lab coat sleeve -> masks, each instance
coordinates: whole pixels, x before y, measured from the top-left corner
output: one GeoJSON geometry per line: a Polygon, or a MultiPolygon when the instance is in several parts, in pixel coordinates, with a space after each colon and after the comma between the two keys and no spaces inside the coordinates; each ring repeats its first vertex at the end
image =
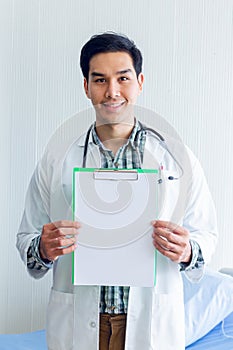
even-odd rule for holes
{"type": "MultiPolygon", "coordinates": [[[[192,174],[190,177],[191,181],[189,191],[189,199],[184,219],[184,227],[189,230],[191,239],[195,240],[199,245],[201,249],[205,264],[209,263],[214,253],[216,246],[218,235],[216,213],[215,208],[203,171],[199,162],[189,150],[192,166],[192,174]]],[[[186,272],[187,276],[192,279],[197,280],[202,277],[203,270],[193,269],[186,272]]]]}
{"type": "MultiPolygon", "coordinates": [[[[32,240],[41,234],[43,226],[51,220],[48,215],[49,201],[49,193],[47,189],[46,183],[42,169],[40,163],[39,163],[34,173],[30,182],[28,190],[26,196],[24,213],[22,219],[17,235],[17,240],[16,245],[19,251],[21,258],[27,267],[27,253],[32,240]]],[[[30,275],[37,279],[42,277],[46,274],[49,269],[43,269],[39,270],[26,268],[30,275]]]]}

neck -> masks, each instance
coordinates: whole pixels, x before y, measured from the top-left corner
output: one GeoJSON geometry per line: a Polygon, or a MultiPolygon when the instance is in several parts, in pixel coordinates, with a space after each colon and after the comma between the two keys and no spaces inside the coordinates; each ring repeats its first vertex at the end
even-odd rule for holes
{"type": "Polygon", "coordinates": [[[131,123],[124,124],[122,123],[98,125],[98,123],[96,123],[96,131],[99,138],[106,148],[110,149],[115,154],[120,147],[126,143],[134,127],[134,121],[131,123]]]}

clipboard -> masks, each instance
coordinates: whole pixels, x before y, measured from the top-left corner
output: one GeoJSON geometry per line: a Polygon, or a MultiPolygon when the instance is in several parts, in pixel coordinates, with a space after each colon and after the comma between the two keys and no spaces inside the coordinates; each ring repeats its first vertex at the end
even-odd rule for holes
{"type": "Polygon", "coordinates": [[[72,275],[72,281],[74,285],[102,285],[151,287],[156,285],[156,273],[157,253],[152,243],[152,228],[151,221],[156,219],[158,211],[158,179],[159,171],[155,169],[125,169],[121,170],[115,169],[73,168],[72,201],[73,219],[81,223],[78,238],[78,248],[73,252],[72,275]]]}

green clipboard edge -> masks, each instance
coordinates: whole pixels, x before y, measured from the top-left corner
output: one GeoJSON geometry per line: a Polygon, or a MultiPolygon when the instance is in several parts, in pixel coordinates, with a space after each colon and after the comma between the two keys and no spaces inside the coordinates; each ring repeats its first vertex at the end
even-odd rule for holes
{"type": "MultiPolygon", "coordinates": [[[[78,172],[91,172],[104,170],[105,171],[127,171],[131,170],[136,171],[139,173],[153,173],[158,174],[160,170],[156,169],[137,169],[129,168],[125,169],[111,168],[83,168],[75,167],[74,169],[73,167],[72,184],[72,220],[75,221],[75,173],[78,172]]],[[[154,287],[156,284],[156,276],[157,256],[157,251],[155,248],[154,261],[154,287]]],[[[72,254],[72,284],[74,284],[74,263],[75,265],[74,256],[74,251],[72,254]]]]}

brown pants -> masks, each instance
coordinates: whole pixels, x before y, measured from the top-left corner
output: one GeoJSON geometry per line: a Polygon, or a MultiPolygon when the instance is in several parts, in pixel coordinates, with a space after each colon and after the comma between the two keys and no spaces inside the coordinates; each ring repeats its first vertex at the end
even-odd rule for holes
{"type": "Polygon", "coordinates": [[[126,319],[126,314],[113,315],[105,314],[100,314],[100,325],[99,346],[99,350],[124,350],[125,344],[126,319]]]}

